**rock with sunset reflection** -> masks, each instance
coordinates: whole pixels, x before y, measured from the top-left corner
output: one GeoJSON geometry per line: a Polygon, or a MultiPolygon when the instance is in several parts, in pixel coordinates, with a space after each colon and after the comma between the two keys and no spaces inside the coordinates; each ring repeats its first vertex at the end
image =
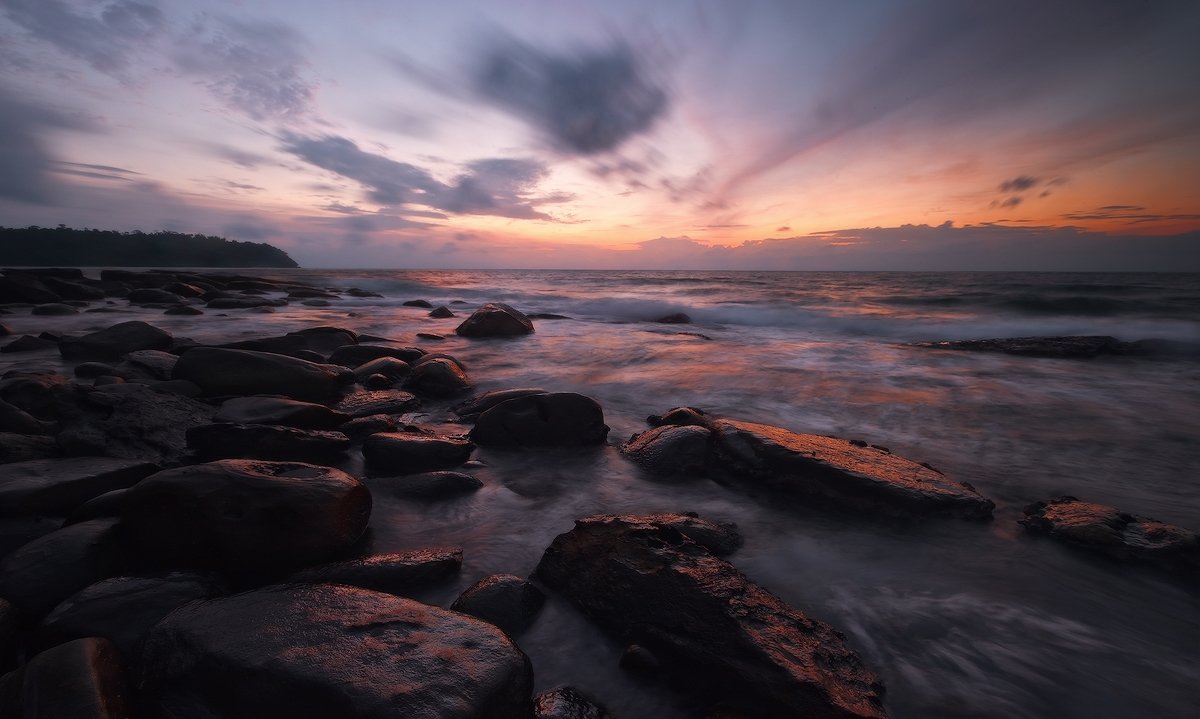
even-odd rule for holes
{"type": "Polygon", "coordinates": [[[497,337],[510,337],[530,334],[534,332],[533,323],[525,314],[506,304],[497,302],[489,302],[479,308],[456,328],[455,332],[460,336],[476,338],[497,337]]]}

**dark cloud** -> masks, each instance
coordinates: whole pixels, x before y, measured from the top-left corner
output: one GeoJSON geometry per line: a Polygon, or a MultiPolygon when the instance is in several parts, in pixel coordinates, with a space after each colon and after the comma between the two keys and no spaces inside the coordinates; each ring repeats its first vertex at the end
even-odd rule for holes
{"type": "Polygon", "coordinates": [[[445,188],[422,168],[361,150],[353,141],[343,137],[331,135],[314,138],[285,134],[282,139],[282,149],[311,164],[355,181],[365,187],[370,200],[380,204],[393,205],[414,203],[428,204],[423,196],[434,197],[445,188]]]}
{"type": "MultiPolygon", "coordinates": [[[[56,129],[91,129],[86,121],[74,116],[24,101],[0,87],[0,197],[35,203],[49,203],[56,194],[59,186],[52,173],[62,171],[63,167],[54,157],[45,138],[46,131],[56,129]]],[[[98,166],[78,165],[75,174],[92,171],[98,166]]]]}
{"type": "Polygon", "coordinates": [[[1146,207],[1131,205],[1106,205],[1091,211],[1082,211],[1062,214],[1062,218],[1073,221],[1100,221],[1123,220],[1130,224],[1139,224],[1159,222],[1191,222],[1200,220],[1200,214],[1186,213],[1158,213],[1146,212],[1146,207]]]}
{"type": "Polygon", "coordinates": [[[156,3],[142,0],[116,0],[104,3],[69,3],[62,0],[0,0],[0,4],[8,18],[37,38],[53,45],[66,54],[79,58],[97,70],[112,75],[120,75],[130,63],[130,55],[164,28],[164,17],[156,3]]]}
{"type": "Polygon", "coordinates": [[[311,108],[316,85],[304,75],[307,64],[303,54],[304,40],[293,29],[279,23],[204,17],[194,25],[174,53],[175,64],[183,73],[197,77],[206,88],[228,106],[256,120],[289,120],[306,115],[311,108]]]}
{"type": "Polygon", "coordinates": [[[775,232],[787,232],[792,230],[793,229],[789,226],[784,225],[786,226],[781,226],[776,228],[775,232]]]}
{"type": "Polygon", "coordinates": [[[482,97],[527,122],[546,137],[560,150],[572,154],[591,155],[615,149],[630,138],[646,131],[668,108],[667,92],[649,77],[642,61],[629,45],[618,42],[605,49],[584,51],[573,55],[557,55],[541,51],[514,39],[496,39],[479,61],[474,74],[474,86],[482,97]]]}
{"type": "Polygon", "coordinates": [[[1000,183],[999,188],[1001,192],[1007,193],[1024,191],[1032,188],[1042,181],[1038,178],[1026,175],[1022,175],[1000,183]]]}

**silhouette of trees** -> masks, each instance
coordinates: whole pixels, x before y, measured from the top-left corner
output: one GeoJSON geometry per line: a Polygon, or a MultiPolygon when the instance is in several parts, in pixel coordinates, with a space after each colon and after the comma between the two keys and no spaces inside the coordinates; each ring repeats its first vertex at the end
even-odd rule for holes
{"type": "Polygon", "coordinates": [[[232,241],[218,236],[161,231],[152,233],[70,228],[60,224],[56,229],[33,226],[22,228],[0,228],[0,264],[12,266],[191,267],[299,267],[283,250],[266,243],[232,241]]]}

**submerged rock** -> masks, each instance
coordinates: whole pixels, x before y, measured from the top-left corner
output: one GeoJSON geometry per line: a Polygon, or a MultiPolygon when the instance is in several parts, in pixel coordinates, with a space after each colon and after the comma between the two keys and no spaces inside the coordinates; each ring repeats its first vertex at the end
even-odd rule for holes
{"type": "Polygon", "coordinates": [[[519,447],[546,446],[582,446],[603,444],[610,428],[604,424],[603,409],[594,399],[575,393],[546,393],[525,396],[501,402],[480,414],[470,436],[473,441],[484,446],[519,447]]]}
{"type": "Polygon", "coordinates": [[[1116,559],[1150,563],[1164,568],[1193,573],[1200,571],[1200,536],[1181,527],[1122,512],[1113,507],[1087,502],[1068,496],[1028,505],[1024,510],[1024,518],[1018,521],[1031,533],[1044,534],[1069,544],[1105,554],[1116,559]]]}
{"type": "Polygon", "coordinates": [[[477,338],[490,337],[507,337],[531,334],[535,331],[532,321],[523,313],[504,303],[487,303],[479,308],[456,328],[455,332],[460,336],[477,338]]]}
{"type": "Polygon", "coordinates": [[[1125,354],[1129,348],[1127,344],[1109,336],[1040,336],[1036,337],[1001,338],[929,342],[917,342],[913,346],[925,348],[973,351],[996,352],[1017,355],[1059,358],[1090,358],[1105,354],[1125,354]]]}
{"type": "Polygon", "coordinates": [[[540,611],[545,601],[545,594],[530,582],[520,577],[506,574],[496,574],[481,579],[466,590],[451,604],[450,609],[477,617],[502,629],[511,636],[519,634],[527,628],[540,611]]]}
{"type": "Polygon", "coordinates": [[[791,607],[747,579],[742,573],[672,526],[670,515],[649,517],[604,515],[578,520],[574,529],[557,537],[541,559],[535,576],[565,595],[587,615],[622,641],[642,645],[662,660],[663,668],[675,681],[715,703],[721,702],[750,716],[799,716],[819,718],[884,718],[880,680],[866,668],[837,631],[791,607]]]}
{"type": "Polygon", "coordinates": [[[221,716],[445,719],[527,719],[531,709],[532,672],[528,658],[498,628],[470,617],[392,595],[351,587],[322,584],[273,587],[191,605],[173,612],[155,628],[148,639],[139,689],[150,717],[221,716]]]}

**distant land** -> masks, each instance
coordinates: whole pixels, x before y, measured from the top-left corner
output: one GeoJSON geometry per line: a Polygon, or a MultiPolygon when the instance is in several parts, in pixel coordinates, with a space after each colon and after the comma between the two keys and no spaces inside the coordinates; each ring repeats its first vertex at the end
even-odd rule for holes
{"type": "Polygon", "coordinates": [[[0,228],[0,265],[19,267],[57,266],[94,267],[244,267],[294,268],[299,266],[286,252],[269,244],[233,241],[221,237],[163,231],[151,233],[69,228],[61,225],[56,228],[31,227],[23,228],[0,228]]]}

